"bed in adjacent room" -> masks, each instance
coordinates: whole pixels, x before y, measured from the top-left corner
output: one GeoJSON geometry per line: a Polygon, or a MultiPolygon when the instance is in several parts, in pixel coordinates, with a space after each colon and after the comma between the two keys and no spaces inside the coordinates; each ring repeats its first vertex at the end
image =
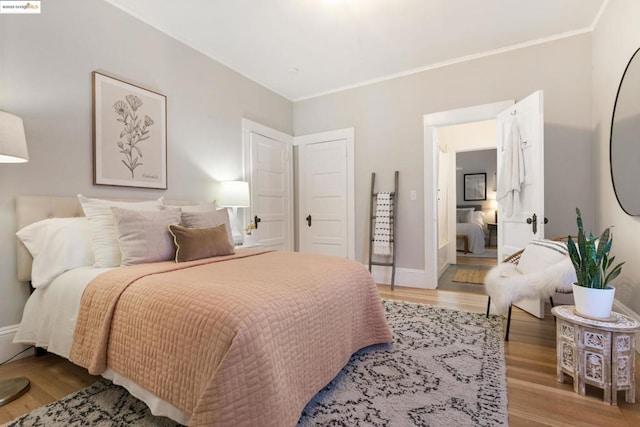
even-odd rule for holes
{"type": "MultiPolygon", "coordinates": [[[[18,200],[18,226],[38,229],[28,244],[36,259],[19,243],[18,254],[19,279],[34,280],[35,290],[27,302],[16,341],[41,346],[119,384],[146,403],[155,415],[164,415],[186,425],[294,425],[306,403],[339,372],[354,352],[368,345],[390,342],[392,338],[374,281],[364,267],[352,261],[334,257],[253,249],[218,250],[218,256],[142,263],[162,253],[167,241],[165,235],[145,246],[139,242],[141,230],[150,231],[140,224],[150,218],[156,223],[170,222],[174,241],[178,246],[178,257],[200,252],[204,245],[176,237],[175,229],[189,235],[196,230],[214,230],[218,240],[226,228],[219,225],[187,228],[175,223],[176,208],[150,206],[108,206],[114,215],[121,260],[128,266],[113,266],[104,261],[115,254],[111,245],[96,248],[95,235],[76,198],[22,197],[18,200]],[[55,255],[46,254],[55,245],[55,255]],[[59,221],[49,217],[67,217],[59,221]],[[39,262],[46,255],[48,263],[39,262]]],[[[221,212],[194,209],[180,220],[190,219],[192,224],[221,212]]]]}
{"type": "Polygon", "coordinates": [[[481,205],[474,206],[458,206],[456,210],[456,230],[457,244],[456,249],[465,253],[481,254],[485,252],[485,238],[484,215],[481,209],[481,205]]]}

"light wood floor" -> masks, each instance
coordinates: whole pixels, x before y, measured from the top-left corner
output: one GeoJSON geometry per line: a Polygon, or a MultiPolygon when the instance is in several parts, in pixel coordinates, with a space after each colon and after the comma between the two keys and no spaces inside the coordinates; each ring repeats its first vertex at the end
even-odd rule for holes
{"type": "MultiPolygon", "coordinates": [[[[507,371],[509,410],[509,426],[640,426],[640,405],[624,403],[623,393],[618,396],[619,406],[610,406],[602,402],[602,391],[587,385],[587,396],[581,396],[573,392],[570,376],[567,384],[561,384],[556,381],[555,333],[553,317],[548,313],[544,320],[539,320],[514,307],[509,343],[505,343],[507,371]]],[[[94,382],[97,378],[90,375],[84,370],[57,356],[48,355],[40,358],[26,358],[0,367],[0,379],[23,375],[29,377],[32,383],[30,391],[24,396],[0,408],[0,424],[64,396],[94,382]]],[[[403,300],[477,312],[484,312],[486,308],[486,297],[476,294],[397,287],[393,292],[387,285],[379,285],[382,298],[403,300]]],[[[640,366],[636,371],[636,384],[640,383],[640,366]]]]}
{"type": "Polygon", "coordinates": [[[468,265],[488,267],[492,267],[497,265],[497,258],[476,257],[464,256],[456,256],[456,265],[468,265]]]}

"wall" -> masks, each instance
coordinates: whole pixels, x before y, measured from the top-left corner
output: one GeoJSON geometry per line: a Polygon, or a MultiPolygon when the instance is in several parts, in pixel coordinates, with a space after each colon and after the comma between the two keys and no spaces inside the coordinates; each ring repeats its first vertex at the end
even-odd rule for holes
{"type": "Polygon", "coordinates": [[[423,115],[430,113],[513,99],[519,100],[539,89],[543,89],[545,98],[545,197],[546,215],[550,220],[545,232],[550,236],[567,234],[575,228],[573,214],[576,204],[584,210],[586,224],[592,224],[594,205],[591,188],[583,183],[591,181],[591,34],[584,34],[474,60],[298,102],[294,106],[295,135],[299,135],[348,127],[355,127],[356,187],[356,217],[362,219],[356,223],[356,258],[364,263],[368,246],[366,221],[370,173],[375,172],[380,183],[393,184],[393,170],[400,170],[398,234],[398,267],[424,269],[424,227],[423,174],[423,115]],[[419,197],[415,202],[409,199],[409,190],[416,190],[419,197]],[[566,179],[569,164],[572,178],[566,179]]]}
{"type": "Polygon", "coordinates": [[[493,185],[494,172],[496,172],[497,156],[496,149],[491,150],[486,150],[457,153],[456,158],[457,169],[456,178],[456,183],[457,205],[466,205],[481,204],[484,208],[489,209],[489,200],[491,196],[493,185]],[[486,182],[487,200],[477,201],[464,201],[464,174],[475,174],[477,173],[485,173],[486,182]]]}
{"type": "Polygon", "coordinates": [[[0,15],[0,108],[23,117],[31,160],[27,164],[0,165],[0,326],[19,323],[28,291],[26,285],[17,282],[15,268],[15,199],[17,195],[74,195],[78,193],[101,197],[141,198],[165,196],[172,199],[211,200],[215,197],[214,180],[239,179],[242,169],[241,117],[247,118],[287,133],[292,134],[293,105],[289,101],[102,1],[56,0],[45,4],[41,15],[0,15]],[[168,191],[92,186],[92,150],[91,73],[94,69],[166,95],[168,110],[168,191]]]}
{"type": "Polygon", "coordinates": [[[593,166],[593,186],[596,197],[596,207],[597,228],[595,232],[613,224],[614,243],[612,251],[619,261],[626,261],[622,274],[615,283],[617,300],[635,312],[640,314],[640,265],[637,261],[640,250],[640,217],[633,217],[624,213],[616,200],[611,180],[609,164],[609,137],[613,108],[619,83],[625,68],[632,55],[640,46],[640,3],[636,0],[611,0],[593,33],[593,124],[594,131],[593,166]]]}
{"type": "Polygon", "coordinates": [[[455,192],[456,206],[463,205],[475,205],[482,204],[484,208],[489,209],[489,201],[464,201],[464,174],[486,172],[487,183],[487,197],[495,199],[495,190],[493,190],[493,175],[497,167],[497,155],[496,150],[489,147],[497,147],[497,120],[487,120],[483,121],[439,127],[437,131],[440,144],[444,144],[450,153],[454,153],[452,168],[455,167],[455,192]]]}

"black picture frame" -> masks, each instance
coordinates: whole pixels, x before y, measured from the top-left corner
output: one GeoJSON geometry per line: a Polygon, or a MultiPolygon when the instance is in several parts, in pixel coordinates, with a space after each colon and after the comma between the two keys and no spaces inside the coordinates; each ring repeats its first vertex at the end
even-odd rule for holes
{"type": "Polygon", "coordinates": [[[486,200],[487,193],[486,182],[486,173],[475,173],[471,174],[464,174],[464,201],[475,201],[486,200]]]}

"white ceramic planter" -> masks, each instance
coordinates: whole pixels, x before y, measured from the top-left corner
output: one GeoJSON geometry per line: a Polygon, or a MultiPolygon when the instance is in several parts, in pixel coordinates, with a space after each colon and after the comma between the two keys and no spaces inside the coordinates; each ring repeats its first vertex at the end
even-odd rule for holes
{"type": "Polygon", "coordinates": [[[609,287],[602,289],[586,288],[573,284],[573,292],[576,310],[578,313],[592,317],[606,319],[610,317],[615,294],[615,288],[609,287]]]}

